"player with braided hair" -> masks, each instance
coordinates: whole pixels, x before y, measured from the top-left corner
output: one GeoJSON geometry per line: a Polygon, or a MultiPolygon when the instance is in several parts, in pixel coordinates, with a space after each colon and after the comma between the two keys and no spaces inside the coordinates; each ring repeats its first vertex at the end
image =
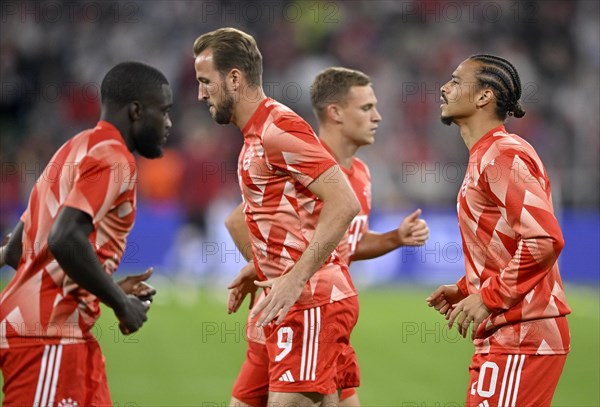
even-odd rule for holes
{"type": "Polygon", "coordinates": [[[466,273],[456,284],[440,286],[427,299],[428,304],[446,317],[450,329],[456,320],[458,330],[465,338],[470,327],[476,353],[472,359],[466,406],[549,406],[570,349],[570,336],[566,315],[570,313],[559,271],[557,260],[564,244],[560,227],[554,215],[549,178],[542,162],[532,146],[519,136],[508,133],[503,124],[508,116],[523,117],[525,113],[519,102],[521,95],[520,78],[514,66],[505,59],[491,55],[474,55],[461,63],[452,74],[452,79],[441,87],[441,117],[445,124],[456,124],[470,153],[469,164],[458,197],[458,218],[463,244],[466,273]]]}
{"type": "Polygon", "coordinates": [[[479,87],[490,87],[494,89],[497,98],[496,107],[496,111],[499,117],[504,121],[508,115],[518,118],[524,117],[525,113],[519,102],[522,92],[520,80],[518,73],[512,64],[508,61],[502,58],[491,55],[480,54],[470,57],[471,60],[482,62],[481,71],[476,75],[479,87]]]}

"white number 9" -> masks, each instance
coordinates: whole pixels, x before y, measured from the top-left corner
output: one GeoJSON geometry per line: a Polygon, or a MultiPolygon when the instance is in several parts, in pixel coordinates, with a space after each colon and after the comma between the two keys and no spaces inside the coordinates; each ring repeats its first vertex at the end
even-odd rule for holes
{"type": "Polygon", "coordinates": [[[282,360],[292,349],[293,331],[290,327],[281,327],[278,331],[278,339],[277,346],[283,351],[275,357],[275,361],[278,362],[282,360]],[[284,336],[286,337],[284,341],[284,336]]]}

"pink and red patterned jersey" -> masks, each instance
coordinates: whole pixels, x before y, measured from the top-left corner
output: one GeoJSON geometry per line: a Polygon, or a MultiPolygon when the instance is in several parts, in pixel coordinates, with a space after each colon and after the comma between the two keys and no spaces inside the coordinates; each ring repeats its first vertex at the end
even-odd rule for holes
{"type": "Polygon", "coordinates": [[[126,238],[133,226],[136,210],[136,167],[134,158],[117,129],[108,122],[100,121],[95,128],[83,131],[65,143],[55,154],[48,164],[32,190],[27,208],[21,218],[24,225],[22,240],[22,256],[15,276],[0,296],[0,349],[18,345],[23,337],[49,342],[72,343],[84,340],[100,313],[99,300],[93,295],[79,287],[63,271],[48,249],[48,236],[59,211],[66,206],[78,209],[90,215],[94,229],[88,238],[107,273],[112,273],[118,265],[126,247],[126,238]]]}
{"type": "MultiPolygon", "coordinates": [[[[367,165],[357,157],[353,157],[351,167],[347,168],[340,166],[347,180],[360,204],[360,211],[353,220],[337,248],[343,261],[349,266],[351,262],[351,258],[354,254],[363,235],[368,232],[368,220],[371,209],[371,181],[370,172],[367,165]]],[[[333,156],[332,152],[326,144],[322,143],[329,152],[333,156]]]]}
{"type": "MultiPolygon", "coordinates": [[[[349,169],[341,167],[361,206],[361,210],[354,219],[336,249],[340,254],[342,261],[349,265],[351,261],[351,257],[354,253],[358,244],[364,233],[368,232],[368,218],[371,207],[371,182],[369,169],[365,163],[358,158],[354,157],[352,161],[352,167],[349,169]]],[[[262,327],[256,327],[256,322],[259,317],[251,318],[249,313],[247,320],[246,333],[249,341],[265,344],[265,337],[262,327]]],[[[260,303],[265,297],[264,290],[257,296],[254,305],[260,303]]],[[[326,144],[322,143],[325,148],[330,151],[326,144]]]]}
{"type": "MultiPolygon", "coordinates": [[[[267,97],[260,105],[242,131],[244,136],[244,146],[239,156],[238,173],[244,204],[244,210],[249,230],[256,270],[260,280],[272,279],[289,272],[305,251],[314,234],[322,206],[317,197],[307,188],[313,181],[330,168],[338,164],[323,147],[309,125],[289,108],[267,97]]],[[[305,309],[344,299],[356,295],[356,291],[347,272],[347,266],[340,258],[339,253],[334,250],[331,255],[309,281],[292,309],[305,309]]]]}
{"type": "Polygon", "coordinates": [[[559,272],[557,260],[564,243],[560,227],[554,215],[550,185],[545,168],[532,146],[520,137],[506,132],[503,125],[491,130],[472,146],[467,172],[458,197],[458,218],[463,244],[466,274],[458,283],[463,294],[481,293],[483,302],[493,313],[480,326],[475,343],[477,353],[566,354],[570,347],[570,335],[565,315],[570,313],[559,272]]]}
{"type": "Polygon", "coordinates": [[[361,239],[369,230],[369,226],[368,220],[371,209],[371,181],[369,169],[363,161],[354,156],[352,162],[352,167],[349,169],[341,167],[348,181],[360,204],[360,211],[352,221],[338,248],[343,260],[349,265],[361,239]]]}

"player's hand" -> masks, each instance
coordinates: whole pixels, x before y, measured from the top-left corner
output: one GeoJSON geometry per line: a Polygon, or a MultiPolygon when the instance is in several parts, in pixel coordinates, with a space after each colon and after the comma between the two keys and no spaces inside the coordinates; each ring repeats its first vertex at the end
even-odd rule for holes
{"type": "Polygon", "coordinates": [[[429,237],[429,229],[425,220],[419,218],[422,212],[419,208],[405,218],[404,218],[397,230],[398,235],[397,236],[401,246],[423,246],[429,237]]]}
{"type": "Polygon", "coordinates": [[[151,302],[147,300],[143,301],[133,295],[127,295],[123,308],[120,310],[115,310],[115,314],[119,320],[120,324],[119,325],[120,331],[125,335],[131,334],[139,329],[147,319],[147,312],[151,302]]]}
{"type": "Polygon", "coordinates": [[[451,285],[443,285],[437,288],[430,296],[426,298],[429,307],[433,307],[448,319],[453,305],[457,304],[465,298],[456,283],[451,285]]]}
{"type": "Polygon", "coordinates": [[[256,326],[265,326],[279,314],[275,324],[279,325],[284,320],[289,310],[299,298],[306,283],[297,277],[297,273],[293,270],[275,279],[264,281],[254,281],[258,287],[271,287],[271,290],[263,300],[255,306],[251,314],[251,319],[260,314],[260,317],[257,319],[256,326]]]}
{"type": "Polygon", "coordinates": [[[156,293],[156,289],[145,281],[149,279],[153,272],[153,268],[149,267],[144,273],[136,275],[127,276],[117,283],[124,292],[135,296],[141,300],[151,302],[153,301],[153,297],[156,293]]]}
{"type": "Polygon", "coordinates": [[[229,289],[228,300],[227,306],[228,314],[235,313],[239,308],[248,294],[250,295],[250,300],[249,309],[251,309],[254,303],[256,293],[259,287],[253,283],[258,278],[252,261],[243,267],[233,281],[229,285],[227,288],[229,289]]]}
{"type": "Polygon", "coordinates": [[[475,293],[468,296],[457,304],[449,315],[448,324],[449,330],[456,320],[459,333],[465,338],[472,323],[472,330],[471,339],[474,340],[478,329],[480,325],[492,312],[485,306],[479,293],[475,293]]]}

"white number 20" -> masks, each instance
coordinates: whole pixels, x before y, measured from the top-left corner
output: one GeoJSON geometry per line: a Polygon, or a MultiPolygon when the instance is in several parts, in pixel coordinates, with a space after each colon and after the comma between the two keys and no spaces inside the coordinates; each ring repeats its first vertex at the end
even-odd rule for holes
{"type": "Polygon", "coordinates": [[[282,360],[292,349],[293,331],[290,327],[283,327],[278,330],[278,339],[277,346],[283,351],[275,357],[275,361],[278,362],[282,360]]]}

